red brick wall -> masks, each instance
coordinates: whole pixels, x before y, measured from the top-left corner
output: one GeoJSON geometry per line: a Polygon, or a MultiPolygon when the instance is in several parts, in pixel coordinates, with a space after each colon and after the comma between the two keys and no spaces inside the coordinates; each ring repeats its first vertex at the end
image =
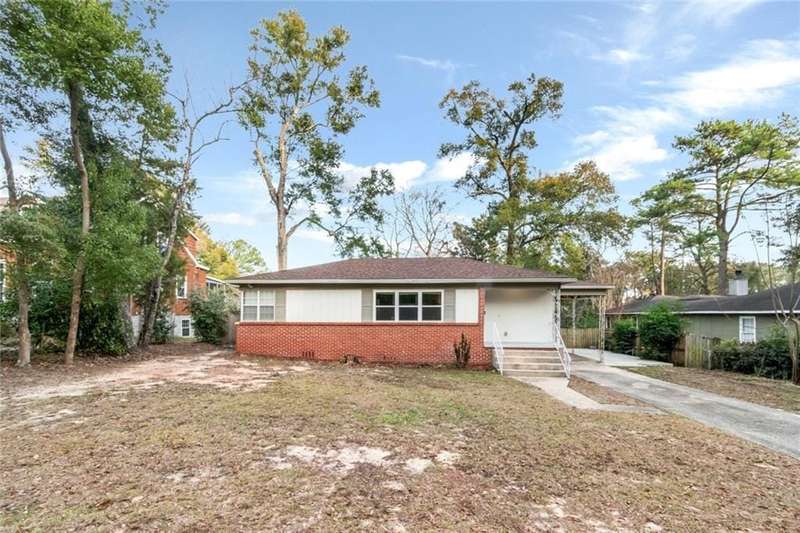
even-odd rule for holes
{"type": "Polygon", "coordinates": [[[462,331],[472,343],[470,366],[485,367],[491,365],[491,350],[484,347],[483,336],[484,292],[481,288],[479,299],[479,323],[303,323],[295,322],[241,322],[237,324],[236,349],[239,353],[291,358],[308,358],[318,360],[338,360],[347,355],[354,355],[364,362],[407,364],[448,364],[454,362],[453,343],[459,339],[462,331]]]}

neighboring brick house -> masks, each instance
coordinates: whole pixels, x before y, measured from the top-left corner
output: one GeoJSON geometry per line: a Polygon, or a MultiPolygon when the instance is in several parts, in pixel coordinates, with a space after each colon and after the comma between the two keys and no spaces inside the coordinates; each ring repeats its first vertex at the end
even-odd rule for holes
{"type": "MultiPolygon", "coordinates": [[[[199,240],[196,234],[189,232],[180,248],[176,251],[176,255],[184,261],[184,276],[177,279],[175,283],[165,283],[165,289],[163,293],[164,301],[169,302],[170,312],[168,316],[171,326],[172,337],[180,338],[194,338],[194,330],[189,309],[189,296],[196,291],[205,294],[210,286],[223,285],[222,281],[208,275],[209,269],[198,260],[199,251],[198,246],[199,240]]],[[[141,310],[135,305],[132,317],[134,331],[138,333],[141,317],[141,310]]]]}
{"type": "MultiPolygon", "coordinates": [[[[361,361],[413,364],[444,364],[453,362],[453,344],[463,334],[472,342],[471,365],[487,367],[506,350],[518,349],[535,358],[543,357],[540,352],[558,355],[554,350],[563,345],[558,328],[562,287],[577,280],[566,276],[540,271],[486,263],[464,258],[348,259],[347,260],[302,268],[244,276],[228,282],[240,288],[240,320],[237,324],[236,348],[239,353],[323,360],[339,360],[347,356],[357,356],[361,361]]],[[[537,361],[522,362],[534,369],[537,361]]]]}

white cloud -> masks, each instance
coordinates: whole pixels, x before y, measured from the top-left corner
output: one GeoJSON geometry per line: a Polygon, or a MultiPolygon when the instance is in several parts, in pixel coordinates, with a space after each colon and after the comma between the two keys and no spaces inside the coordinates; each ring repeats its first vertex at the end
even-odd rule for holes
{"type": "Polygon", "coordinates": [[[397,54],[396,58],[402,61],[409,62],[430,68],[451,72],[462,66],[448,59],[444,60],[420,57],[401,54],[397,54]]]}
{"type": "Polygon", "coordinates": [[[665,160],[669,153],[658,144],[658,134],[667,128],[676,126],[687,127],[698,120],[726,112],[780,102],[792,88],[800,88],[800,41],[759,40],[748,43],[740,53],[718,66],[703,70],[693,71],[662,82],[647,83],[658,91],[650,97],[656,104],[645,107],[597,106],[591,109],[601,117],[602,126],[593,131],[578,136],[573,140],[580,159],[591,158],[615,180],[633,179],[642,175],[641,166],[665,160]]]}
{"type": "Polygon", "coordinates": [[[688,58],[693,54],[697,47],[696,38],[694,35],[687,33],[681,33],[676,35],[666,44],[664,53],[665,59],[672,61],[682,61],[688,58]]]}
{"type": "Polygon", "coordinates": [[[428,167],[425,162],[418,160],[411,160],[393,163],[388,163],[380,162],[367,166],[360,166],[345,162],[342,162],[339,167],[339,171],[344,177],[347,184],[351,185],[356,183],[360,178],[369,174],[372,168],[380,170],[389,170],[394,177],[396,190],[404,190],[411,186],[411,183],[418,179],[424,174],[428,167]]]}
{"type": "Polygon", "coordinates": [[[230,225],[234,225],[250,227],[256,226],[258,222],[255,217],[254,217],[237,212],[222,212],[218,213],[212,213],[201,216],[206,222],[211,223],[230,225]]]}
{"type": "Polygon", "coordinates": [[[665,160],[668,156],[667,151],[659,146],[654,134],[643,134],[620,137],[614,137],[611,142],[603,143],[597,151],[593,153],[592,158],[597,164],[599,168],[608,174],[613,180],[624,181],[640,177],[641,173],[637,166],[665,160]]]}
{"type": "Polygon", "coordinates": [[[678,77],[667,84],[672,90],[657,97],[666,103],[687,109],[694,113],[701,115],[750,106],[762,105],[783,97],[785,90],[794,86],[800,86],[800,42],[790,42],[774,40],[759,40],[749,42],[744,51],[727,62],[717,67],[700,71],[694,71],[678,77]]]}
{"type": "Polygon", "coordinates": [[[729,24],[738,16],[754,6],[764,2],[766,0],[695,0],[683,4],[683,6],[674,13],[677,20],[689,20],[703,24],[712,24],[719,27],[726,26],[729,24]]]}
{"type": "Polygon", "coordinates": [[[436,161],[431,169],[425,176],[426,180],[431,181],[454,181],[464,176],[471,167],[476,164],[476,159],[471,153],[463,152],[450,159],[446,158],[441,158],[436,161]]]}
{"type": "Polygon", "coordinates": [[[595,54],[591,56],[594,59],[620,65],[624,65],[645,59],[648,57],[633,49],[614,48],[606,52],[595,54]]]}

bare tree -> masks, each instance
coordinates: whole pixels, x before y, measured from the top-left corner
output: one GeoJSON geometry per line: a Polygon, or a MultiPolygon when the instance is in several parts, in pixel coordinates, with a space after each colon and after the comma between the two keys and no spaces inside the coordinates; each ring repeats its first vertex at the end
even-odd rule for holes
{"type": "Polygon", "coordinates": [[[450,248],[452,233],[452,226],[449,218],[447,205],[443,198],[444,192],[438,187],[403,192],[395,195],[393,209],[384,216],[384,222],[377,230],[379,240],[386,254],[395,257],[417,256],[432,257],[447,255],[450,248]]]}
{"type": "Polygon", "coordinates": [[[178,105],[180,135],[183,140],[183,156],[180,162],[180,176],[175,187],[169,214],[169,224],[163,248],[160,267],[155,278],[150,285],[143,311],[143,318],[137,345],[145,348],[150,344],[156,316],[161,300],[163,278],[174,250],[181,216],[185,213],[187,196],[194,189],[196,180],[192,172],[193,166],[201,156],[203,151],[210,146],[224,140],[222,134],[225,122],[221,123],[215,135],[207,139],[201,135],[201,126],[212,117],[235,111],[233,106],[237,93],[244,85],[231,86],[225,99],[206,111],[199,114],[195,112],[189,83],[187,78],[185,95],[181,96],[171,95],[178,105]]]}
{"type": "Polygon", "coordinates": [[[757,240],[764,240],[767,257],[766,280],[772,299],[773,308],[776,319],[786,332],[791,363],[791,382],[800,386],[800,201],[790,196],[782,208],[778,221],[771,220],[771,209],[765,207],[766,227],[764,231],[753,232],[754,246],[758,257],[757,240]],[[772,257],[772,249],[777,246],[782,246],[782,256],[779,261],[783,263],[788,279],[786,285],[779,285],[772,257]],[[772,236],[771,228],[775,221],[777,226],[786,231],[783,235],[787,241],[781,242],[772,236]]]}

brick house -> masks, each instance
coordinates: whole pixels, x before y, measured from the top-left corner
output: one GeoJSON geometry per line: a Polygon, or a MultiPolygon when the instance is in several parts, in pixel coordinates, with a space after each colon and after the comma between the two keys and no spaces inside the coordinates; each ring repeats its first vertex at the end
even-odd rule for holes
{"type": "MultiPolygon", "coordinates": [[[[543,372],[547,375],[568,375],[568,358],[559,330],[561,297],[576,280],[567,276],[462,258],[365,258],[347,260],[301,268],[243,276],[229,282],[240,289],[240,319],[237,324],[236,348],[239,353],[332,361],[355,355],[362,361],[410,364],[447,364],[453,361],[453,344],[463,333],[471,342],[471,365],[480,367],[501,366],[527,372],[543,372]]],[[[607,287],[596,286],[599,295],[607,287]]]]}
{"type": "MultiPolygon", "coordinates": [[[[175,252],[178,257],[184,261],[184,275],[176,280],[174,284],[167,283],[162,296],[169,304],[170,309],[168,315],[173,338],[194,338],[194,330],[189,309],[189,296],[193,293],[198,292],[205,294],[208,289],[224,285],[223,281],[208,275],[209,269],[198,260],[199,251],[198,246],[199,240],[196,234],[189,232],[183,243],[175,252]]],[[[134,331],[138,334],[141,317],[141,309],[137,306],[133,306],[132,320],[134,331]]]]}

